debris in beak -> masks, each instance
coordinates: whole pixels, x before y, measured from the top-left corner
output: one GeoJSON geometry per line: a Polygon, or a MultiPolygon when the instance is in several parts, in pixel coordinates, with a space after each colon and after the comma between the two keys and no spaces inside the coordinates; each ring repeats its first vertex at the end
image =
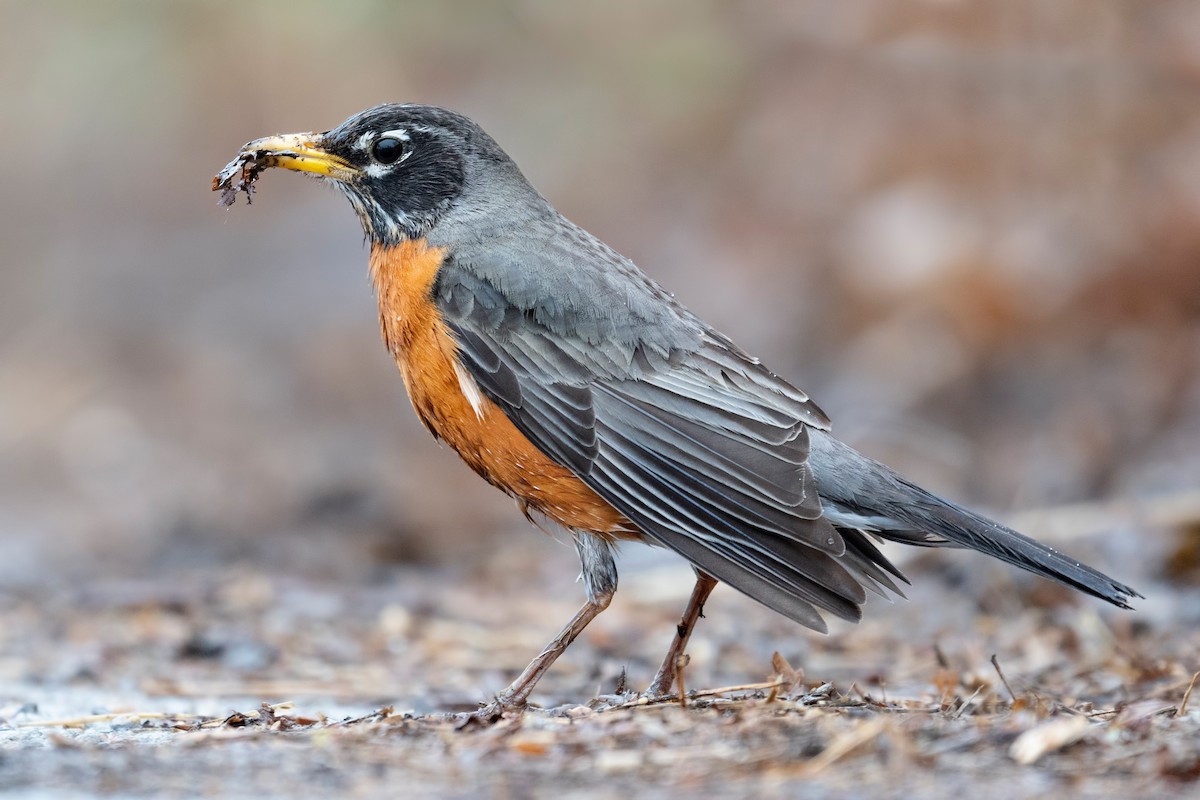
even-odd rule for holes
{"type": "Polygon", "coordinates": [[[221,192],[218,204],[226,207],[235,204],[238,192],[244,192],[248,204],[252,203],[254,185],[263,170],[270,166],[265,162],[270,151],[262,150],[248,150],[244,149],[213,178],[212,190],[221,192]]]}

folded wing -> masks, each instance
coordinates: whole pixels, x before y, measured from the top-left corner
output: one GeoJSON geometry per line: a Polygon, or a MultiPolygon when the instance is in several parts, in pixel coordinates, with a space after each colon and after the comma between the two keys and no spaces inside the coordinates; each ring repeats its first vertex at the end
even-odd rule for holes
{"type": "MultiPolygon", "coordinates": [[[[825,518],[809,464],[809,427],[828,428],[827,418],[808,398],[694,318],[634,269],[630,276],[654,302],[606,306],[581,299],[548,310],[528,273],[538,265],[523,265],[523,286],[506,286],[495,277],[512,271],[451,262],[443,268],[434,297],[459,345],[459,359],[481,389],[535,446],[568,468],[654,540],[680,553],[697,567],[806,626],[825,630],[818,608],[851,620],[859,619],[865,586],[879,592],[897,589],[889,576],[901,576],[861,532],[837,528],[825,518]]],[[[607,250],[621,270],[633,266],[607,250]]]]}

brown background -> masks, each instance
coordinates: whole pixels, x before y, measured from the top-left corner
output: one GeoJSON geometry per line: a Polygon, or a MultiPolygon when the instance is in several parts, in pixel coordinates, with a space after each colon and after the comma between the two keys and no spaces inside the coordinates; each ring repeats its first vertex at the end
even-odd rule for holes
{"type": "Polygon", "coordinates": [[[76,563],[121,570],[178,558],[224,559],[278,547],[325,564],[331,528],[341,557],[380,545],[388,558],[460,556],[462,541],[522,527],[507,503],[431,443],[416,423],[378,339],[357,222],[338,195],[287,175],[267,175],[255,207],[218,210],[208,180],[245,140],[272,132],[330,128],[351,113],[383,100],[434,102],[463,111],[484,123],[561,210],[625,252],[701,314],[817,397],[844,437],[956,498],[1005,509],[1194,487],[1200,470],[1200,277],[1200,11],[1190,2],[685,3],[341,3],[7,3],[0,65],[5,159],[0,224],[0,536],[0,576],[13,581],[76,563]]]}

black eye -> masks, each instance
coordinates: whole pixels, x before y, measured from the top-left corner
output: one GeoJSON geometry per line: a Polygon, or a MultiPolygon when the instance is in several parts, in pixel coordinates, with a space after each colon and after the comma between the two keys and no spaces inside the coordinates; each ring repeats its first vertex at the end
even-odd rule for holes
{"type": "Polygon", "coordinates": [[[375,160],[384,165],[389,165],[398,161],[404,153],[404,145],[399,139],[390,137],[384,137],[375,142],[372,148],[372,155],[375,160]]]}

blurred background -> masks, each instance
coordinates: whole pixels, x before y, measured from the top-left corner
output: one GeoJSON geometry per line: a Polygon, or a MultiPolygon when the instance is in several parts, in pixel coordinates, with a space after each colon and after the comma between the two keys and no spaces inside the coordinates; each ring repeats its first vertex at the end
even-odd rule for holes
{"type": "MultiPolygon", "coordinates": [[[[700,314],[817,398],[842,437],[945,495],[1001,512],[1089,501],[1172,498],[1200,486],[1200,5],[1182,0],[810,2],[469,2],[11,2],[0,3],[0,130],[5,158],[0,210],[0,582],[16,586],[84,573],[114,576],[250,562],[338,580],[376,575],[389,565],[495,563],[512,542],[543,548],[507,499],[482,483],[420,428],[379,339],[360,226],[340,195],[292,174],[266,173],[252,207],[218,208],[209,181],[246,140],[273,133],[324,129],[384,100],[436,103],[470,114],[492,133],[560,210],[629,256],[700,314]]],[[[1114,549],[1100,564],[1132,580],[1114,561],[1132,545],[1114,549]]]]}

